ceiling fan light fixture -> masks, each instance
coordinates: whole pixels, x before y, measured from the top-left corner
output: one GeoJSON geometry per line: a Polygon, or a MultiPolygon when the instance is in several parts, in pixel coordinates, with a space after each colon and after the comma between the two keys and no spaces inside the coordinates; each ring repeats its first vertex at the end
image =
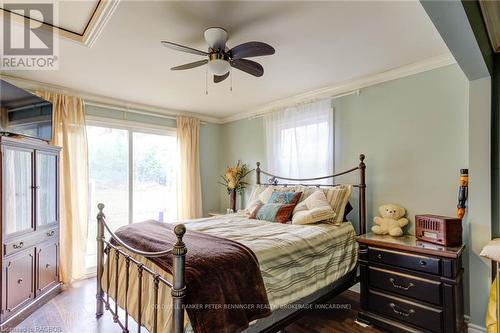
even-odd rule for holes
{"type": "Polygon", "coordinates": [[[221,76],[225,74],[229,71],[230,67],[230,63],[226,60],[220,59],[213,59],[208,62],[208,67],[209,71],[215,75],[221,76]]]}
{"type": "Polygon", "coordinates": [[[211,48],[215,50],[222,50],[223,52],[227,39],[228,35],[227,31],[223,28],[219,27],[213,27],[206,29],[204,35],[205,39],[210,47],[211,48]]]}

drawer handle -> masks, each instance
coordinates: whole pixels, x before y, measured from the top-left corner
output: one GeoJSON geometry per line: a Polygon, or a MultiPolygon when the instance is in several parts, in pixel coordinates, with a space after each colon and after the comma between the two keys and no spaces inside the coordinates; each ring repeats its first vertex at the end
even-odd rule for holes
{"type": "Polygon", "coordinates": [[[47,237],[51,237],[52,236],[55,234],[55,230],[50,230],[52,231],[46,233],[47,237]]]}
{"type": "Polygon", "coordinates": [[[407,317],[408,317],[416,312],[412,309],[406,310],[401,308],[397,306],[393,303],[391,303],[389,304],[393,311],[400,316],[407,317]]]}
{"type": "Polygon", "coordinates": [[[422,260],[419,261],[421,262],[419,262],[421,266],[426,266],[427,265],[426,261],[422,260]]]}
{"type": "Polygon", "coordinates": [[[377,258],[380,259],[382,259],[383,255],[382,257],[382,254],[378,253],[380,254],[377,254],[377,258]]]}
{"type": "Polygon", "coordinates": [[[415,286],[414,284],[410,282],[407,286],[404,286],[397,284],[396,283],[394,279],[395,278],[390,278],[389,280],[393,286],[394,288],[406,291],[415,286]]]}
{"type": "Polygon", "coordinates": [[[47,270],[51,265],[50,264],[46,264],[45,267],[47,270]]]}
{"type": "Polygon", "coordinates": [[[12,245],[14,249],[19,249],[23,248],[24,244],[22,241],[17,244],[14,244],[12,245]]]}
{"type": "Polygon", "coordinates": [[[21,279],[20,277],[17,282],[19,284],[21,284],[23,281],[22,277],[21,279]]]}

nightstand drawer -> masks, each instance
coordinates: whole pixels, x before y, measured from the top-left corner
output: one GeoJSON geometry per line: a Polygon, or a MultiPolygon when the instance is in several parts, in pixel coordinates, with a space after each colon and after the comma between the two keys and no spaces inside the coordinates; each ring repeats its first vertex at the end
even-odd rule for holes
{"type": "Polygon", "coordinates": [[[391,317],[402,322],[411,324],[426,330],[429,330],[437,333],[442,332],[442,327],[443,311],[439,309],[412,302],[402,300],[385,294],[370,290],[368,297],[368,308],[372,311],[379,314],[391,317]]]}
{"type": "Polygon", "coordinates": [[[370,261],[377,262],[384,264],[415,270],[438,275],[440,274],[440,259],[436,258],[405,253],[379,249],[370,247],[368,255],[370,261]]]}
{"type": "Polygon", "coordinates": [[[370,266],[368,268],[369,281],[368,282],[371,287],[377,288],[411,298],[418,300],[423,301],[437,305],[441,305],[441,282],[434,281],[401,273],[370,266]]]}

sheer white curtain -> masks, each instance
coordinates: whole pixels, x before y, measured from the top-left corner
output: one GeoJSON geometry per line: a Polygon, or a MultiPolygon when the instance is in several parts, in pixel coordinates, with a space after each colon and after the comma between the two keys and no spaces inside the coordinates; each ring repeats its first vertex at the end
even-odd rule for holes
{"type": "Polygon", "coordinates": [[[324,176],[333,174],[334,164],[334,114],[330,99],[289,108],[265,115],[265,128],[267,152],[267,163],[270,172],[277,175],[298,178],[304,178],[324,176]]]}

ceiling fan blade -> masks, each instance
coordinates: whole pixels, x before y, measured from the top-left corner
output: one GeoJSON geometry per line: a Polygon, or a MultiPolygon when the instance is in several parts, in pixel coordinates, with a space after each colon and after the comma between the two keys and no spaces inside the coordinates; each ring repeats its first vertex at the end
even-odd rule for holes
{"type": "Polygon", "coordinates": [[[213,81],[214,79],[214,83],[219,83],[223,81],[229,76],[230,72],[227,72],[227,73],[221,76],[215,75],[214,76],[213,81]]]}
{"type": "Polygon", "coordinates": [[[235,59],[230,62],[231,66],[247,73],[255,76],[258,77],[262,76],[264,74],[264,70],[262,66],[256,62],[250,60],[244,59],[235,59]]]}
{"type": "Polygon", "coordinates": [[[204,60],[202,60],[186,64],[170,68],[172,69],[170,70],[184,70],[193,68],[198,67],[204,65],[208,63],[208,60],[206,59],[204,60]]]}
{"type": "Polygon", "coordinates": [[[271,55],[275,53],[275,49],[271,46],[265,43],[259,42],[249,42],[241,44],[232,48],[229,52],[230,57],[233,59],[238,59],[250,57],[262,56],[271,55]]]}
{"type": "Polygon", "coordinates": [[[185,52],[189,53],[203,56],[207,56],[209,54],[206,52],[202,51],[185,46],[170,42],[166,41],[162,41],[161,43],[165,46],[174,50],[185,52]]]}

